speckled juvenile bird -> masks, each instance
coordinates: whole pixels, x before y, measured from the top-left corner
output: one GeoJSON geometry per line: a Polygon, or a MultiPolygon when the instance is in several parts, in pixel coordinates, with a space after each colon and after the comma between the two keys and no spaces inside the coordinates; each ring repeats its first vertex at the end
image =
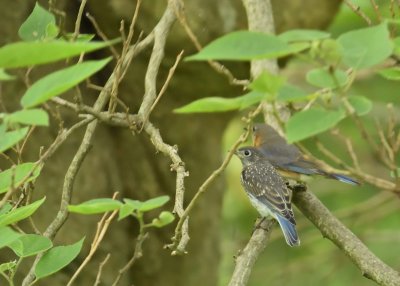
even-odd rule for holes
{"type": "Polygon", "coordinates": [[[291,204],[291,191],[287,188],[285,183],[272,165],[265,159],[265,155],[259,150],[253,147],[244,147],[237,150],[235,153],[241,160],[243,167],[241,174],[241,182],[249,198],[251,203],[263,217],[272,217],[277,220],[283,232],[286,241],[289,246],[297,246],[301,244],[295,226],[296,224],[291,204]]]}
{"type": "Polygon", "coordinates": [[[301,175],[320,175],[329,178],[339,180],[339,181],[354,185],[359,185],[360,183],[354,179],[341,174],[332,173],[325,171],[315,163],[307,159],[295,145],[289,144],[287,142],[274,128],[267,124],[255,124],[253,127],[253,145],[259,149],[264,153],[268,160],[279,172],[283,176],[297,180],[301,180],[301,175]]]}

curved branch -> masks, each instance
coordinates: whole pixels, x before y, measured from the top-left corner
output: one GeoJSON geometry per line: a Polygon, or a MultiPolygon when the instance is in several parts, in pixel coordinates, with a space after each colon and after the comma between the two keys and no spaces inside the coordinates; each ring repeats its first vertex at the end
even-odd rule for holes
{"type": "MultiPolygon", "coordinates": [[[[264,249],[269,241],[272,228],[274,221],[267,219],[262,223],[261,228],[256,229],[253,233],[245,248],[240,252],[236,260],[235,266],[229,286],[233,286],[246,285],[251,273],[253,266],[259,255],[264,249]]],[[[275,29],[271,3],[269,0],[242,0],[244,6],[246,10],[249,28],[249,30],[267,33],[274,33],[275,29]]],[[[251,74],[252,78],[257,77],[262,71],[267,70],[272,73],[277,73],[279,68],[276,60],[257,60],[251,62],[251,74]]]]}
{"type": "Polygon", "coordinates": [[[391,286],[400,285],[400,273],[396,271],[387,265],[372,253],[362,241],[357,237],[332,214],[313,193],[306,191],[294,191],[293,201],[295,204],[308,219],[319,229],[323,236],[330,240],[342,251],[347,255],[350,259],[361,271],[364,276],[374,281],[380,285],[391,286]]]}
{"type": "Polygon", "coordinates": [[[253,267],[258,258],[259,254],[264,250],[268,243],[270,239],[271,231],[275,223],[273,220],[265,220],[262,224],[260,228],[255,229],[253,233],[251,238],[244,249],[240,252],[236,259],[235,269],[228,285],[231,286],[237,286],[246,285],[248,281],[253,267]]]}

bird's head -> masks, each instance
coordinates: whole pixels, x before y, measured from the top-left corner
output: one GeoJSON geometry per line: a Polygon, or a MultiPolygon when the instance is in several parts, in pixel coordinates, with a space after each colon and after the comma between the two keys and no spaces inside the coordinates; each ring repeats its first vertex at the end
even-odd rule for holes
{"type": "Polygon", "coordinates": [[[252,129],[252,131],[253,145],[257,147],[262,146],[266,144],[269,146],[287,144],[286,141],[274,128],[267,124],[259,123],[255,123],[252,129]]]}
{"type": "Polygon", "coordinates": [[[239,157],[242,162],[243,166],[246,166],[254,163],[260,160],[263,160],[263,157],[265,157],[262,153],[261,151],[254,147],[243,147],[236,150],[235,154],[239,157]]]}

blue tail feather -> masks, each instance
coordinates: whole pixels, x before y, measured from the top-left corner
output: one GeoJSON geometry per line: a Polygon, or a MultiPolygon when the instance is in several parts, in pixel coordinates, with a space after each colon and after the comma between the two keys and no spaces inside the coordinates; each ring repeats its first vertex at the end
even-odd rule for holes
{"type": "Polygon", "coordinates": [[[360,183],[356,180],[352,178],[348,177],[344,175],[338,174],[330,174],[331,177],[342,182],[354,185],[360,185],[360,183]]]}
{"type": "Polygon", "coordinates": [[[288,245],[292,247],[294,246],[298,246],[300,245],[300,241],[295,227],[292,223],[285,218],[279,215],[276,215],[276,219],[277,219],[284,235],[286,241],[288,245]]]}

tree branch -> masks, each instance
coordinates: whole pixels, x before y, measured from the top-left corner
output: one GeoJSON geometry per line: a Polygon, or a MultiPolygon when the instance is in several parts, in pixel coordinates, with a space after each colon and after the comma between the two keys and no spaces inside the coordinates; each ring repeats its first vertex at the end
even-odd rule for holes
{"type": "MultiPolygon", "coordinates": [[[[229,286],[235,286],[246,285],[250,276],[253,266],[259,255],[264,250],[269,240],[274,220],[265,219],[261,225],[261,227],[256,229],[253,233],[245,248],[239,254],[236,260],[235,268],[233,272],[229,286]]],[[[271,3],[269,0],[242,0],[244,6],[246,10],[249,28],[252,31],[258,31],[266,33],[274,33],[275,29],[271,3]]],[[[251,74],[252,78],[257,77],[262,71],[267,70],[272,73],[278,73],[278,66],[276,60],[257,60],[251,62],[251,74]]],[[[272,105],[263,103],[264,110],[265,109],[273,110],[272,105]]]]}
{"type": "Polygon", "coordinates": [[[342,251],[347,255],[350,259],[361,271],[363,276],[372,280],[380,285],[391,286],[400,285],[400,273],[396,271],[387,265],[377,257],[364,245],[362,241],[358,238],[334,216],[331,213],[319,200],[315,195],[308,191],[294,191],[293,202],[310,221],[321,231],[322,235],[330,240],[342,251]]]}

